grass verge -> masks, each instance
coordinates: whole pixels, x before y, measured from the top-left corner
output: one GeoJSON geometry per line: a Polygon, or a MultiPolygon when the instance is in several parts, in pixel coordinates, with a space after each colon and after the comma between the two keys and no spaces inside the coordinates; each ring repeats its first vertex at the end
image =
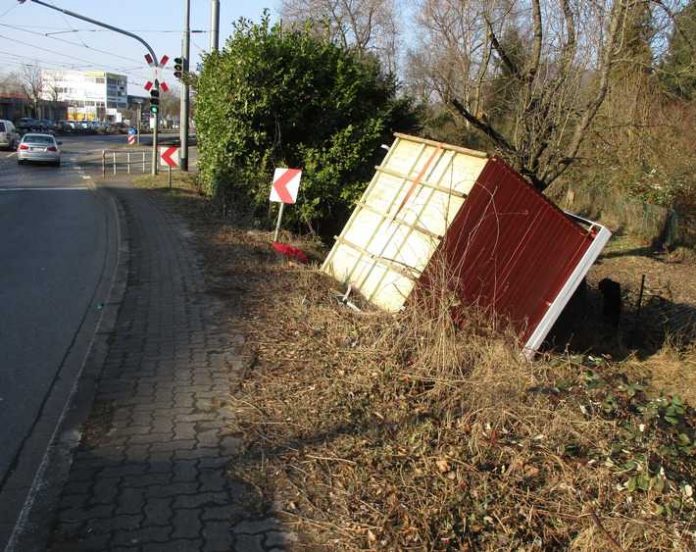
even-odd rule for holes
{"type": "Polygon", "coordinates": [[[464,326],[451,323],[446,286],[404,312],[392,316],[366,308],[358,313],[339,304],[333,292],[335,284],[312,266],[300,267],[274,255],[269,249],[270,233],[240,228],[217,218],[206,200],[180,189],[169,196],[173,206],[189,219],[207,263],[210,291],[228,300],[257,360],[232,400],[237,420],[229,430],[244,436],[245,448],[229,466],[234,476],[252,484],[300,536],[297,550],[482,550],[683,551],[696,549],[696,505],[694,501],[696,414],[673,387],[665,394],[658,391],[674,373],[660,371],[669,364],[677,373],[694,360],[694,349],[664,348],[645,362],[631,356],[620,362],[593,355],[548,355],[531,364],[520,358],[513,338],[500,335],[473,311],[464,326]],[[659,353],[673,360],[661,363],[659,353]]]}

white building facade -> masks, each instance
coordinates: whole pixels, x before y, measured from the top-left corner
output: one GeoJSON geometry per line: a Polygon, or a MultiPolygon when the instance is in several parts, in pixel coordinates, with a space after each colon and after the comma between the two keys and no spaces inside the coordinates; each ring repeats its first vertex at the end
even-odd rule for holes
{"type": "Polygon", "coordinates": [[[97,71],[84,72],[68,70],[64,71],[44,70],[42,74],[43,86],[43,97],[48,100],[61,101],[68,103],[68,119],[80,121],[109,121],[120,122],[120,110],[127,109],[127,90],[128,84],[126,75],[97,71]]]}

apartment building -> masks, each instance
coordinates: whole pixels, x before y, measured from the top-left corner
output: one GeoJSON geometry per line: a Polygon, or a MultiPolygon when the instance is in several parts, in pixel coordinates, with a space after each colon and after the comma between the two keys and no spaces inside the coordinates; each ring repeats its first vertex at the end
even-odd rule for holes
{"type": "Polygon", "coordinates": [[[101,71],[44,70],[42,74],[43,90],[42,94],[45,99],[64,102],[68,104],[68,120],[87,120],[114,121],[119,122],[121,118],[121,111],[127,108],[127,93],[128,81],[126,75],[112,73],[101,71]]]}

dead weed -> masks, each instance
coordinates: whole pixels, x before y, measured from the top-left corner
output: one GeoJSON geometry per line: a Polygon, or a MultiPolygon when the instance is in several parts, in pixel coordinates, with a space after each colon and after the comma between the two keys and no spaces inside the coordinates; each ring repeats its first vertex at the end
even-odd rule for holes
{"type": "MultiPolygon", "coordinates": [[[[415,305],[394,316],[366,309],[360,314],[340,305],[331,290],[336,285],[313,268],[298,267],[270,253],[268,233],[244,231],[189,210],[209,269],[212,288],[235,287],[244,317],[241,323],[258,362],[233,401],[239,419],[232,430],[244,432],[246,447],[229,469],[268,495],[289,524],[302,536],[296,548],[340,550],[494,550],[671,551],[696,549],[696,526],[694,496],[694,411],[675,394],[659,396],[651,391],[650,371],[637,369],[632,358],[621,364],[590,356],[548,356],[530,364],[521,358],[513,338],[500,336],[487,321],[472,311],[465,324],[453,324],[448,300],[431,301],[428,307],[415,305]]],[[[694,362],[693,350],[673,363],[694,362]]]]}

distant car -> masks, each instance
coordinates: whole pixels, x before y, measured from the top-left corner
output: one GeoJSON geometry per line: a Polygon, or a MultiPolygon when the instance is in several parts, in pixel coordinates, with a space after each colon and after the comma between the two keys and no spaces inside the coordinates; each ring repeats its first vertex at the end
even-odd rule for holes
{"type": "Polygon", "coordinates": [[[22,165],[28,162],[35,162],[48,163],[56,166],[60,166],[61,160],[61,153],[59,148],[60,142],[56,142],[54,136],[50,134],[29,133],[23,136],[17,150],[18,164],[22,165]]]}
{"type": "Polygon", "coordinates": [[[40,131],[41,126],[39,121],[35,119],[27,117],[23,117],[18,121],[16,126],[20,133],[35,132],[40,131]]]}
{"type": "Polygon", "coordinates": [[[8,120],[0,120],[0,147],[6,148],[10,150],[15,150],[20,140],[20,136],[16,130],[13,123],[8,120]]]}
{"type": "Polygon", "coordinates": [[[45,132],[49,133],[54,130],[55,130],[55,124],[52,120],[48,119],[42,119],[38,121],[40,125],[43,132],[45,132]]]}

